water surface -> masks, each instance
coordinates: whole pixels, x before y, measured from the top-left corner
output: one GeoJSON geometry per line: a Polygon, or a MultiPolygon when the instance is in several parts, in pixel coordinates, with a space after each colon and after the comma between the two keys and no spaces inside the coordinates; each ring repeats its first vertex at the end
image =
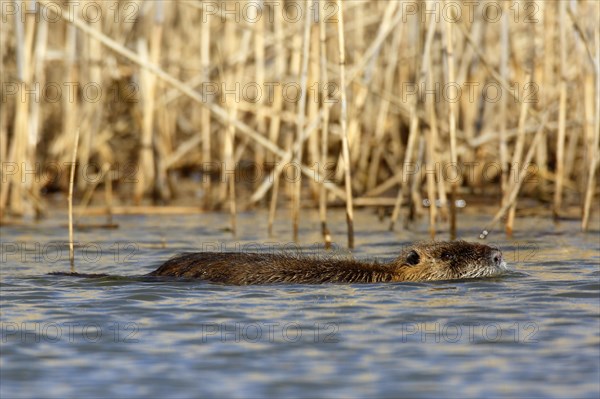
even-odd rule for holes
{"type": "MultiPolygon", "coordinates": [[[[597,398],[600,394],[600,225],[596,217],[589,234],[580,233],[578,221],[564,221],[556,225],[543,219],[518,219],[519,232],[510,241],[498,232],[488,240],[501,247],[514,271],[502,277],[464,281],[354,285],[288,285],[233,287],[201,282],[167,282],[139,278],[177,252],[193,250],[299,250],[306,253],[317,252],[319,221],[307,213],[301,228],[302,247],[291,243],[288,222],[277,224],[275,238],[266,236],[265,213],[248,213],[239,216],[237,239],[227,231],[228,215],[217,214],[177,216],[119,216],[119,229],[77,231],[77,272],[106,272],[124,277],[83,279],[45,275],[51,271],[68,271],[67,232],[62,214],[29,226],[2,226],[0,396],[4,398],[35,397],[69,398],[88,397],[233,397],[550,397],[597,398]]],[[[409,242],[427,239],[425,225],[410,231],[389,232],[373,213],[363,210],[357,214],[356,258],[390,260],[409,242]]],[[[468,216],[460,219],[461,238],[474,240],[487,219],[468,216]]],[[[343,246],[345,235],[344,214],[332,212],[333,237],[343,246]]],[[[348,256],[347,250],[337,249],[335,256],[348,256]]]]}

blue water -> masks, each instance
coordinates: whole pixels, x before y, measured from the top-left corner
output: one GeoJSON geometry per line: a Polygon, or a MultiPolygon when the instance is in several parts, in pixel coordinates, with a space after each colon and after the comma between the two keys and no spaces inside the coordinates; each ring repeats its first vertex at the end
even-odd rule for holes
{"type": "MultiPolygon", "coordinates": [[[[135,277],[148,272],[175,253],[190,250],[297,250],[314,253],[319,240],[319,221],[311,214],[302,219],[300,248],[291,242],[287,221],[276,225],[276,239],[266,236],[265,213],[247,213],[239,216],[237,239],[226,230],[229,216],[220,214],[176,216],[117,216],[118,229],[76,231],[78,272],[107,272],[125,277],[82,279],[45,275],[51,271],[68,271],[67,233],[64,214],[27,226],[3,226],[1,230],[1,314],[0,397],[5,398],[45,397],[60,398],[99,397],[364,397],[539,397],[599,398],[600,394],[600,239],[597,218],[590,233],[580,233],[577,220],[555,224],[543,219],[518,219],[516,236],[508,241],[500,231],[488,238],[501,248],[513,271],[502,277],[467,281],[360,285],[291,285],[236,287],[200,282],[164,282],[135,277]]],[[[427,238],[425,224],[409,231],[389,232],[371,211],[358,212],[355,257],[389,260],[407,243],[427,238]]],[[[346,256],[344,214],[333,212],[331,225],[334,238],[340,245],[335,256],[346,256]]],[[[486,219],[467,215],[459,221],[461,238],[474,240],[486,219]]]]}

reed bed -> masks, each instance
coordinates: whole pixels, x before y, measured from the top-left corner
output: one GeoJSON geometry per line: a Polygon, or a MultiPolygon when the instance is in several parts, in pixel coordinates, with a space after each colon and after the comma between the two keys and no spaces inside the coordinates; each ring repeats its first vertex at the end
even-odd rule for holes
{"type": "Polygon", "coordinates": [[[1,218],[47,213],[46,193],[57,191],[71,195],[69,178],[75,131],[79,137],[74,199],[106,207],[107,215],[122,206],[180,206],[182,202],[204,211],[222,209],[231,212],[231,231],[235,233],[236,212],[254,207],[269,207],[269,232],[276,218],[287,218],[280,209],[289,207],[292,235],[298,239],[300,215],[318,208],[324,242],[329,245],[332,239],[327,222],[328,206],[345,206],[348,223],[348,246],[353,247],[353,208],[358,206],[392,210],[388,227],[403,226],[427,214],[432,238],[438,231],[460,232],[457,200],[494,204],[484,236],[503,219],[507,233],[519,228],[515,219],[531,200],[548,205],[548,217],[572,217],[572,208],[586,230],[599,194],[600,130],[599,29],[600,2],[591,0],[567,1],[363,1],[317,0],[295,1],[88,1],[76,2],[32,1],[2,2],[0,152],[2,163],[1,218]],[[106,193],[92,198],[93,191],[106,193]]]}

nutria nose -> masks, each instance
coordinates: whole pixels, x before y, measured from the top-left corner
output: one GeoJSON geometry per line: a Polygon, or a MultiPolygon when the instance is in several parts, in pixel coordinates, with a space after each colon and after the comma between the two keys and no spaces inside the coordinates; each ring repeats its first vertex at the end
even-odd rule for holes
{"type": "Polygon", "coordinates": [[[503,261],[503,259],[501,251],[497,249],[492,249],[491,253],[490,254],[490,259],[495,266],[500,267],[503,261]]]}

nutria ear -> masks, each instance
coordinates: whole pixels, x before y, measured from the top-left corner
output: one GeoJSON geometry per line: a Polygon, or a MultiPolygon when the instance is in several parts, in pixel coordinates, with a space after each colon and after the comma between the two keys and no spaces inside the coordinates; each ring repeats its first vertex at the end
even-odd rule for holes
{"type": "Polygon", "coordinates": [[[444,261],[449,262],[455,260],[456,255],[448,251],[445,251],[441,253],[440,258],[444,261]]]}
{"type": "Polygon", "coordinates": [[[413,266],[419,264],[420,260],[420,255],[414,250],[413,250],[407,255],[406,259],[406,263],[409,265],[413,266]]]}

